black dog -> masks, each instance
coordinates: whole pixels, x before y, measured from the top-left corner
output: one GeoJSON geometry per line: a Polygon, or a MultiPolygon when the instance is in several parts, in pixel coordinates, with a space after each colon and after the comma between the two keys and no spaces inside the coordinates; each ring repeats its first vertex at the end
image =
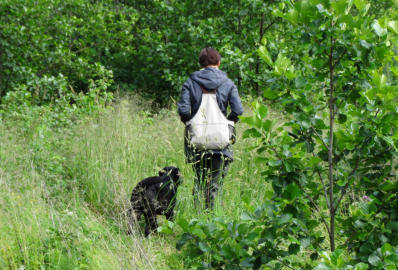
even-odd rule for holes
{"type": "Polygon", "coordinates": [[[134,222],[138,222],[143,214],[146,222],[145,233],[145,237],[158,227],[156,217],[156,215],[165,215],[168,220],[172,220],[174,216],[174,212],[173,212],[176,202],[176,197],[177,189],[180,183],[180,178],[179,169],[175,167],[165,167],[163,170],[159,171],[159,176],[148,177],[139,182],[135,188],[133,189],[130,201],[132,207],[128,210],[129,220],[129,234],[131,234],[134,222]]]}

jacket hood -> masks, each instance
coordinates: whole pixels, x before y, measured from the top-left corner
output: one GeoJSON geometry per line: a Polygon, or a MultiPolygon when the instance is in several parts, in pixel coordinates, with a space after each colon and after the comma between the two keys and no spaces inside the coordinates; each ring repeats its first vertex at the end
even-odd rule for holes
{"type": "Polygon", "coordinates": [[[206,89],[209,90],[218,89],[228,78],[225,72],[222,71],[216,68],[205,68],[191,74],[190,78],[206,89]]]}

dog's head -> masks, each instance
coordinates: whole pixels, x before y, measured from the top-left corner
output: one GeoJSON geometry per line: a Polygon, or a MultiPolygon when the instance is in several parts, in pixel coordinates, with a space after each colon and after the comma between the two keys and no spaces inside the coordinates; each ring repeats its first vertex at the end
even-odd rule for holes
{"type": "Polygon", "coordinates": [[[180,184],[181,180],[180,179],[180,173],[178,167],[168,166],[159,171],[159,176],[161,176],[168,175],[176,185],[180,184]]]}

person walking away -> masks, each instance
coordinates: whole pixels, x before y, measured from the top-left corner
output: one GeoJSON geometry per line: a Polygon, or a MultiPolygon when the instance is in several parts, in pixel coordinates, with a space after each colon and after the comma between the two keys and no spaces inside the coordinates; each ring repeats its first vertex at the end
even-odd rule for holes
{"type": "MultiPolygon", "coordinates": [[[[228,78],[227,74],[219,69],[221,62],[221,56],[217,50],[213,48],[205,48],[201,50],[199,57],[199,62],[201,69],[191,74],[182,87],[180,99],[178,103],[178,112],[183,123],[188,124],[198,112],[202,102],[202,95],[209,94],[215,94],[217,104],[220,111],[229,121],[238,122],[238,116],[243,113],[243,107],[239,95],[238,90],[234,83],[228,78]],[[227,116],[227,109],[229,105],[230,112],[227,116]]],[[[187,164],[191,162],[195,175],[193,193],[195,205],[198,205],[199,194],[204,192],[205,202],[205,208],[213,208],[215,196],[222,185],[223,180],[233,159],[232,145],[230,144],[219,149],[206,149],[195,147],[190,141],[190,135],[189,128],[186,127],[184,145],[187,164]]]]}

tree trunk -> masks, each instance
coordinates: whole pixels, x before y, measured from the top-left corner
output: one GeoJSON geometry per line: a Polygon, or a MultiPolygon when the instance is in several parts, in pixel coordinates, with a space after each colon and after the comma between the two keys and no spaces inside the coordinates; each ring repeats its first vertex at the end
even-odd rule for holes
{"type": "MultiPolygon", "coordinates": [[[[259,42],[260,44],[264,33],[264,12],[262,12],[261,17],[259,33],[259,42]]],[[[258,55],[257,54],[256,61],[256,67],[255,72],[257,78],[259,74],[260,64],[260,59],[258,55]]],[[[258,82],[256,80],[255,85],[255,90],[258,97],[260,95],[259,86],[258,82]]]]}
{"type": "Polygon", "coordinates": [[[334,96],[334,73],[333,56],[334,42],[333,35],[331,35],[330,42],[331,40],[329,59],[330,84],[329,110],[329,122],[330,126],[329,139],[328,156],[329,178],[329,199],[330,205],[329,203],[330,221],[330,230],[329,234],[330,240],[330,245],[331,251],[335,251],[335,217],[334,194],[334,190],[333,167],[333,143],[334,121],[334,103],[335,105],[334,96]]]}
{"type": "MultiPolygon", "coordinates": [[[[241,9],[241,2],[242,1],[238,0],[238,27],[237,31],[239,39],[241,39],[241,31],[242,33],[241,26],[241,17],[240,13],[241,9]]],[[[238,86],[237,86],[239,90],[241,86],[241,79],[240,72],[240,68],[238,68],[238,84],[237,82],[238,86]]],[[[242,52],[242,48],[238,48],[241,50],[242,52]]],[[[240,45],[241,43],[239,42],[238,44],[240,45]]]]}

